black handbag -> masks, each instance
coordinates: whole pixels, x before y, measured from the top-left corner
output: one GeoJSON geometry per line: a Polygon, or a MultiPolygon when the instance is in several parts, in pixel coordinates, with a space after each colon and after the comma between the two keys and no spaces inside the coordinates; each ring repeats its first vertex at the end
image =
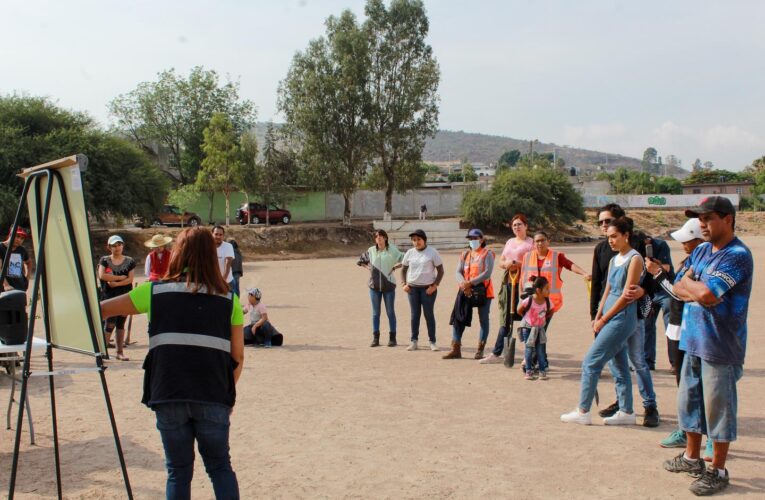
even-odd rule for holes
{"type": "Polygon", "coordinates": [[[471,294],[468,298],[472,307],[481,307],[486,304],[487,298],[487,290],[485,284],[481,283],[482,284],[474,285],[471,289],[471,294]]]}

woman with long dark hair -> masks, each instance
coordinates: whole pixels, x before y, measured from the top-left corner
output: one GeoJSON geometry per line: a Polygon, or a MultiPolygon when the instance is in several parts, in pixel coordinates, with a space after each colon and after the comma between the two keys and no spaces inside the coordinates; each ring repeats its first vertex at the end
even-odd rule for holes
{"type": "Polygon", "coordinates": [[[577,408],[559,417],[563,422],[587,425],[591,424],[591,414],[590,410],[602,369],[606,363],[613,360],[610,366],[617,390],[619,409],[613,416],[604,419],[604,424],[609,425],[635,424],[636,418],[633,409],[632,386],[628,360],[628,349],[627,342],[637,326],[637,302],[631,301],[625,296],[630,286],[639,283],[643,273],[644,265],[642,257],[630,244],[632,233],[632,224],[623,217],[611,222],[607,230],[607,236],[610,247],[618,253],[611,259],[608,271],[608,277],[602,300],[593,325],[593,330],[596,336],[582,363],[580,398],[577,408]]]}
{"type": "Polygon", "coordinates": [[[101,302],[102,317],[145,313],[149,315],[149,350],[144,365],[145,372],[143,402],[154,411],[164,448],[168,474],[166,493],[168,499],[190,498],[190,487],[193,471],[195,440],[212,482],[216,498],[239,498],[237,478],[230,464],[229,445],[229,417],[235,402],[235,385],[241,373],[243,361],[243,316],[238,297],[230,291],[218,268],[215,243],[209,230],[195,226],[179,233],[167,272],[162,281],[144,283],[127,294],[101,302]]]}
{"type": "Polygon", "coordinates": [[[393,347],[397,345],[396,335],[397,329],[397,323],[395,311],[395,292],[396,286],[393,271],[400,267],[404,255],[395,245],[391,245],[386,231],[379,229],[374,232],[375,244],[360,256],[357,264],[369,270],[370,276],[368,283],[369,291],[372,307],[372,322],[373,338],[370,347],[376,347],[380,345],[380,328],[381,306],[384,301],[390,333],[388,346],[393,347]]]}

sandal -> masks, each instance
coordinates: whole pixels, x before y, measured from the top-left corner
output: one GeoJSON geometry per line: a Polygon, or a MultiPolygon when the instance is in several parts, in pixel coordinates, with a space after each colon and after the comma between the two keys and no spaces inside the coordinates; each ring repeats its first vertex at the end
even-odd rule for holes
{"type": "Polygon", "coordinates": [[[115,357],[117,360],[124,361],[129,361],[129,358],[123,354],[116,354],[115,357]]]}
{"type": "Polygon", "coordinates": [[[137,343],[137,341],[125,341],[124,346],[127,346],[132,345],[137,343]]]}
{"type": "Polygon", "coordinates": [[[112,342],[108,342],[107,345],[107,347],[111,349],[115,349],[116,347],[116,345],[112,342]]]}

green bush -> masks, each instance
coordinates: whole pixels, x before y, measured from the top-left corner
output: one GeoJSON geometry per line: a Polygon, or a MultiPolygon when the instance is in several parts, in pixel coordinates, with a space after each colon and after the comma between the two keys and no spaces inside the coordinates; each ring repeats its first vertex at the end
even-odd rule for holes
{"type": "Polygon", "coordinates": [[[739,206],[739,210],[746,211],[765,211],[765,201],[756,196],[750,196],[746,197],[741,197],[739,206]]]}
{"type": "Polygon", "coordinates": [[[534,225],[550,226],[567,225],[584,218],[583,202],[581,196],[574,189],[564,174],[552,168],[520,168],[500,173],[489,191],[470,191],[465,195],[462,205],[462,216],[467,222],[480,227],[498,227],[517,213],[524,213],[534,225]]]}

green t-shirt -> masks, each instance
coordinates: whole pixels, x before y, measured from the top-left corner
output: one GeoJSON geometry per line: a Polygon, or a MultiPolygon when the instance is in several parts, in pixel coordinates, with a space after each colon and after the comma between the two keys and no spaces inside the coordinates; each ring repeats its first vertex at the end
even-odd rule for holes
{"type": "MultiPolygon", "coordinates": [[[[151,282],[147,282],[140,285],[129,292],[129,296],[135,308],[141,313],[146,313],[150,321],[151,319],[151,282]]],[[[231,326],[238,326],[243,325],[243,313],[242,309],[239,305],[239,297],[233,293],[231,321],[231,326]]]]}
{"type": "Polygon", "coordinates": [[[387,249],[379,250],[375,244],[368,249],[370,264],[377,268],[387,277],[393,282],[395,283],[395,279],[391,279],[392,268],[403,260],[404,255],[395,245],[390,244],[387,249]]]}

